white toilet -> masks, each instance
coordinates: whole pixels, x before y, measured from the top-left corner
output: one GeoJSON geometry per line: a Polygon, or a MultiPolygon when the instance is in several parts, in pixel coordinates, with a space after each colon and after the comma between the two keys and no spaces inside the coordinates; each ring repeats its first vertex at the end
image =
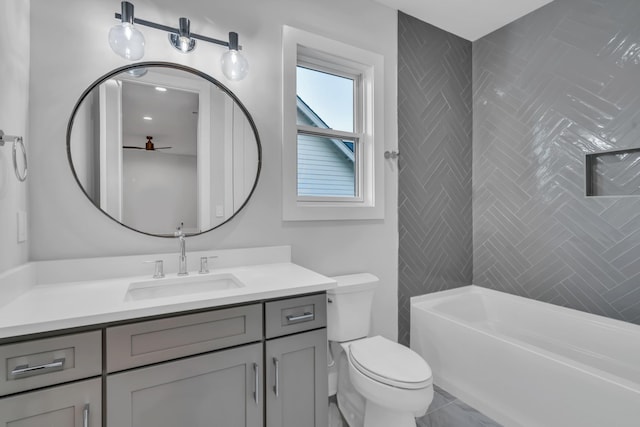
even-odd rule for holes
{"type": "Polygon", "coordinates": [[[380,336],[368,337],[373,295],[379,279],[373,275],[365,273],[334,277],[338,284],[337,288],[327,291],[327,329],[330,346],[329,395],[337,394],[338,406],[350,427],[416,427],[415,418],[425,414],[433,398],[432,372],[428,364],[416,353],[410,349],[380,336]]]}

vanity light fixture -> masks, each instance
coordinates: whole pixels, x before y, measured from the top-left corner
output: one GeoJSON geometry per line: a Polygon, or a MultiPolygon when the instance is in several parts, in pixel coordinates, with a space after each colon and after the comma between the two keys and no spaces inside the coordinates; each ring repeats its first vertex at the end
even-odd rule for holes
{"type": "Polygon", "coordinates": [[[226,77],[232,80],[241,80],[245,78],[248,73],[249,66],[247,60],[239,53],[238,37],[237,33],[231,32],[229,35],[229,50],[222,55],[221,60],[222,70],[226,77]]]}
{"type": "Polygon", "coordinates": [[[172,46],[183,53],[187,53],[193,51],[196,45],[196,40],[191,37],[190,26],[190,20],[182,16],[179,20],[178,34],[172,33],[169,34],[169,40],[172,46]]]}
{"type": "Polygon", "coordinates": [[[140,19],[134,17],[134,5],[128,1],[121,1],[121,13],[116,13],[115,18],[120,20],[120,23],[111,28],[109,35],[109,42],[112,49],[115,53],[128,60],[140,60],[144,55],[144,47],[145,41],[144,37],[134,24],[153,28],[168,32],[170,44],[181,52],[186,53],[194,51],[197,39],[229,48],[222,56],[221,61],[222,72],[230,80],[242,80],[248,73],[249,68],[248,61],[240,52],[241,48],[238,43],[238,34],[234,32],[229,32],[229,41],[220,40],[190,32],[190,20],[184,17],[179,18],[178,28],[171,27],[140,19]]]}
{"type": "Polygon", "coordinates": [[[140,60],[144,55],[144,50],[145,40],[143,35],[138,29],[134,27],[134,7],[132,3],[125,1],[121,2],[121,14],[117,17],[121,19],[121,23],[112,27],[109,32],[109,43],[113,51],[120,56],[129,60],[140,60]]]}

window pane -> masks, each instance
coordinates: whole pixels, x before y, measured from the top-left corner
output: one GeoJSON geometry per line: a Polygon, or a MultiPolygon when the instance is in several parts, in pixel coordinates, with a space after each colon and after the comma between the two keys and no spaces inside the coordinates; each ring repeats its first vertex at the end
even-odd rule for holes
{"type": "Polygon", "coordinates": [[[337,197],[356,197],[356,187],[354,153],[355,141],[318,136],[299,134],[297,138],[297,187],[298,196],[337,197]]]}
{"type": "Polygon", "coordinates": [[[350,132],[354,132],[354,80],[347,78],[298,66],[297,71],[297,124],[350,132]]]}

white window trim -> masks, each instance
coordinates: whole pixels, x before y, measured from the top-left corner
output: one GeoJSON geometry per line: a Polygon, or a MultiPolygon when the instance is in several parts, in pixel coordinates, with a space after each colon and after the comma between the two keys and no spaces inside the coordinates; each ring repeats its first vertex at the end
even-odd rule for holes
{"type": "Polygon", "coordinates": [[[382,55],[291,27],[283,26],[283,131],[282,162],[283,220],[288,221],[315,220],[349,220],[384,219],[384,59],[382,55]],[[358,173],[360,180],[360,200],[317,197],[319,198],[297,197],[297,137],[298,131],[296,111],[296,69],[299,57],[299,49],[303,52],[304,62],[312,63],[314,57],[323,62],[336,63],[336,67],[343,67],[363,76],[363,92],[364,104],[361,109],[367,117],[356,119],[363,120],[361,148],[361,169],[358,173]]]}

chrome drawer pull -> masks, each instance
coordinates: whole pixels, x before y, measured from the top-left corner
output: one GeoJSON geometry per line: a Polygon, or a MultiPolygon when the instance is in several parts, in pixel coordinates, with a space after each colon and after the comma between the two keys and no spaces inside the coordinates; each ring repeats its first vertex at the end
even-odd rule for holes
{"type": "Polygon", "coordinates": [[[85,404],[83,412],[83,427],[89,427],[89,420],[90,408],[90,404],[86,403],[88,404],[85,404]]]}
{"type": "Polygon", "coordinates": [[[306,312],[302,315],[297,316],[291,315],[287,315],[286,318],[288,322],[293,322],[307,320],[313,320],[315,314],[310,312],[306,312]]]}
{"type": "Polygon", "coordinates": [[[254,376],[255,374],[254,381],[254,398],[256,405],[259,405],[259,365],[256,363],[253,364],[254,368],[254,376]]]}
{"type": "Polygon", "coordinates": [[[17,376],[30,374],[34,375],[62,369],[65,362],[65,358],[61,358],[59,359],[55,359],[53,362],[41,365],[31,367],[28,365],[21,365],[14,368],[11,372],[11,376],[17,376]]]}
{"type": "Polygon", "coordinates": [[[275,366],[275,383],[273,389],[276,397],[279,397],[279,361],[278,359],[274,357],[273,362],[275,366]]]}

